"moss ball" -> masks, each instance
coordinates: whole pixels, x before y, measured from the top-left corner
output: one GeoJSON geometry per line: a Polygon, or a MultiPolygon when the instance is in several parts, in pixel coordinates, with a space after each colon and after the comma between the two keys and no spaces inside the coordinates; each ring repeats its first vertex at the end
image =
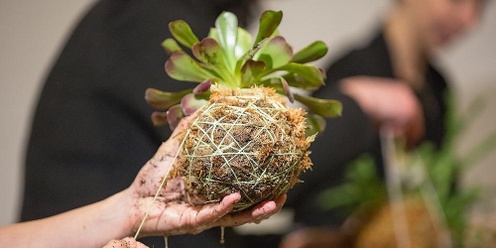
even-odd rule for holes
{"type": "Polygon", "coordinates": [[[271,89],[259,87],[248,89],[241,89],[213,88],[209,103],[202,108],[197,116],[183,132],[184,138],[179,161],[175,165],[170,177],[183,177],[186,187],[186,196],[191,204],[203,204],[221,201],[224,196],[238,191],[241,195],[241,200],[236,203],[233,211],[241,211],[265,200],[273,199],[286,192],[298,182],[300,173],[311,166],[308,149],[314,137],[305,137],[305,110],[286,107],[284,99],[277,94],[271,89]]]}

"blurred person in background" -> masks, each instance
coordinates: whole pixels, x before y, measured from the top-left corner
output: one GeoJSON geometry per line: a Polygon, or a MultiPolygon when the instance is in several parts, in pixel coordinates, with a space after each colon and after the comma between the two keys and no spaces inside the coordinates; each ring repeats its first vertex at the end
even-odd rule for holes
{"type": "MultiPolygon", "coordinates": [[[[313,171],[302,175],[303,184],[289,192],[287,205],[295,209],[295,221],[297,230],[285,238],[281,246],[285,248],[308,247],[346,247],[348,240],[333,237],[323,229],[308,229],[304,227],[315,226],[337,227],[348,217],[332,211],[323,212],[315,199],[324,190],[342,183],[344,167],[359,155],[365,153],[373,154],[377,164],[382,166],[381,148],[379,138],[379,129],[385,126],[393,128],[396,134],[405,137],[407,145],[411,148],[423,141],[430,141],[438,147],[442,144],[445,131],[446,94],[448,84],[444,76],[434,65],[436,51],[448,45],[471,29],[479,20],[485,4],[485,0],[397,0],[387,14],[378,31],[367,45],[352,50],[333,62],[327,70],[327,85],[315,92],[315,96],[321,98],[333,98],[341,100],[344,108],[342,117],[328,120],[328,128],[320,134],[312,145],[313,171]]],[[[383,174],[382,168],[376,169],[383,174]]]]}

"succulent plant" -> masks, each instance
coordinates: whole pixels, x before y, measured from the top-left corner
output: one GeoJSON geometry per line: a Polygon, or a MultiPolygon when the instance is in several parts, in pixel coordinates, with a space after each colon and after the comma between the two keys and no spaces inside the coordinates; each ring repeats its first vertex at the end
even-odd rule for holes
{"type": "Polygon", "coordinates": [[[169,28],[173,38],[167,39],[161,44],[170,56],[165,65],[165,70],[172,79],[199,83],[195,88],[177,92],[166,92],[156,89],[147,89],[145,98],[150,105],[159,110],[151,115],[154,125],[169,124],[173,130],[184,116],[196,114],[188,128],[182,134],[184,138],[180,158],[167,177],[183,177],[186,183],[186,190],[191,204],[220,201],[228,193],[241,192],[242,198],[235,207],[235,211],[240,211],[266,199],[271,199],[285,192],[297,182],[300,173],[311,166],[308,149],[316,134],[325,127],[325,117],[332,117],[340,115],[342,107],[339,101],[314,98],[306,95],[293,93],[292,89],[315,90],[324,84],[325,75],[322,70],[306,63],[319,59],[327,53],[327,46],[321,41],[312,43],[296,53],[277,30],[283,15],[281,11],[266,11],[261,16],[257,35],[254,39],[248,31],[239,27],[237,17],[229,12],[223,12],[217,19],[208,36],[200,41],[186,22],[181,20],[170,22],[169,28]],[[304,109],[287,107],[286,100],[299,102],[308,108],[309,114],[304,109]]]}

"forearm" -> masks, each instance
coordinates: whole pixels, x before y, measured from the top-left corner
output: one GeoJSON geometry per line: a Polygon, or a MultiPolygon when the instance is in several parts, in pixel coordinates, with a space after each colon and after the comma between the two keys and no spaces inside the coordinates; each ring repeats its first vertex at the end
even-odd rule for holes
{"type": "Polygon", "coordinates": [[[103,247],[109,240],[126,236],[131,235],[131,227],[129,219],[129,213],[133,203],[124,195],[128,192],[123,191],[108,198],[102,201],[54,216],[38,220],[16,224],[0,228],[0,247],[29,247],[31,248],[40,247],[103,247]]]}

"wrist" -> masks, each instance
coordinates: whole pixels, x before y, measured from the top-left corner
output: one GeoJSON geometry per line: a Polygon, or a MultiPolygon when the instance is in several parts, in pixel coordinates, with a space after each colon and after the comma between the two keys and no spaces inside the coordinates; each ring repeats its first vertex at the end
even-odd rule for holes
{"type": "Polygon", "coordinates": [[[127,237],[133,235],[135,231],[134,229],[135,217],[132,213],[135,206],[134,205],[133,196],[129,189],[126,189],[122,191],[113,195],[105,200],[107,204],[106,204],[105,210],[102,215],[100,221],[106,222],[111,225],[110,227],[115,233],[115,238],[120,238],[127,237]]]}

